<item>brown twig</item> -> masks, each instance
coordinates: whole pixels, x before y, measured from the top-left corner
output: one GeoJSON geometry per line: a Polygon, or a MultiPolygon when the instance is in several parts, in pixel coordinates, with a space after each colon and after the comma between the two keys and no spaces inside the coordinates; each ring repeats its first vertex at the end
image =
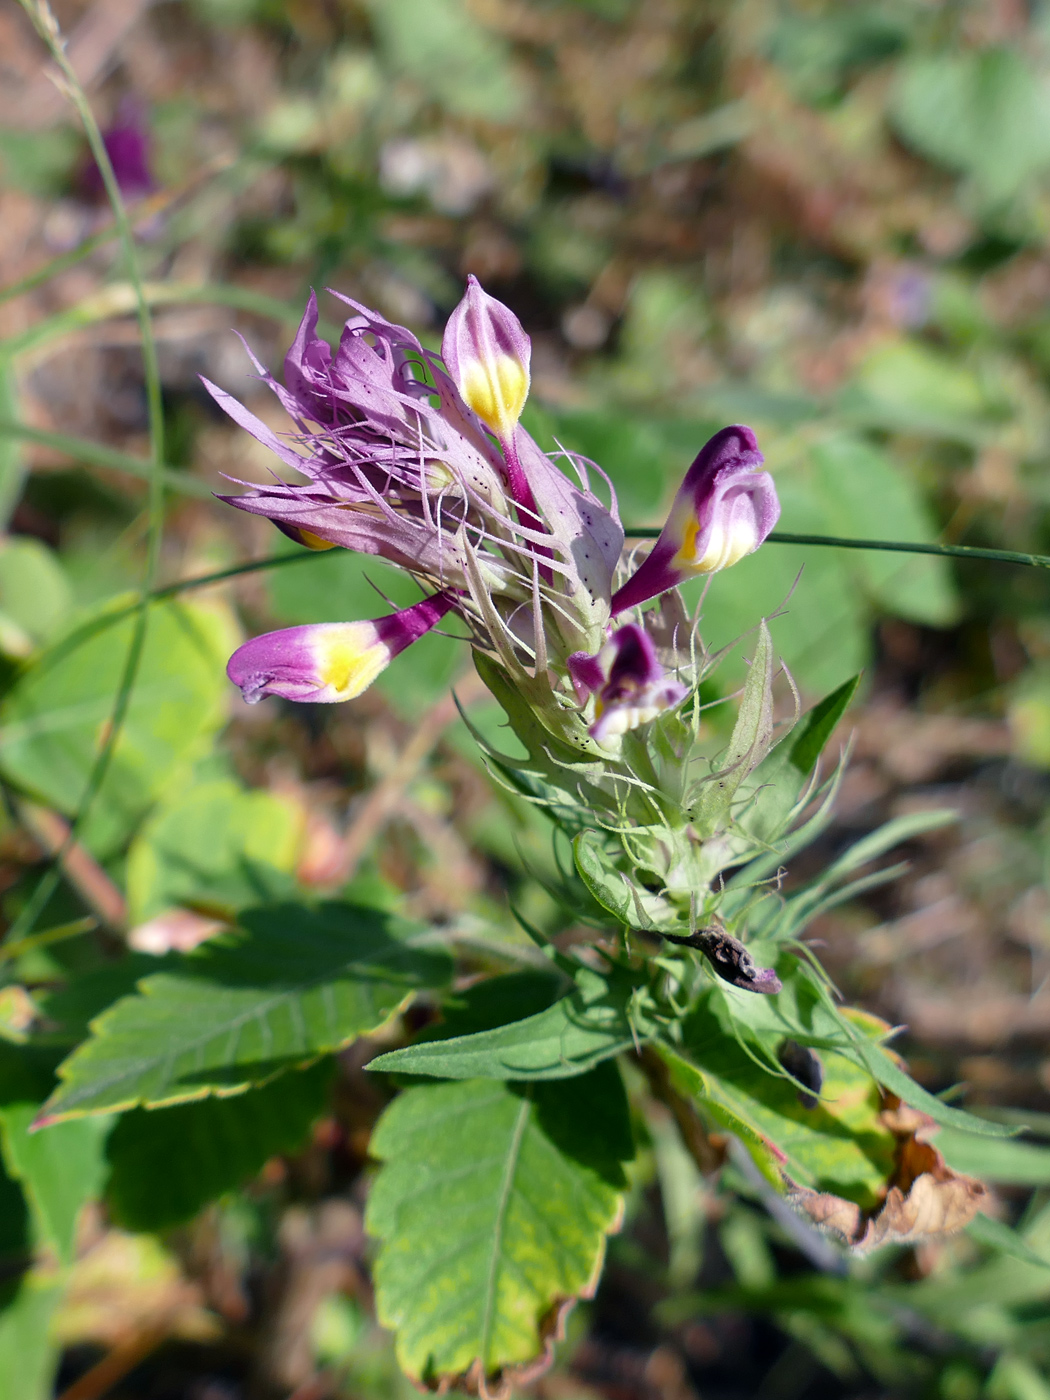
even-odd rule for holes
{"type": "Polygon", "coordinates": [[[97,1363],[62,1392],[57,1400],[100,1400],[131,1371],[163,1342],[169,1334],[169,1320],[165,1319],[141,1329],[117,1344],[97,1363]]]}
{"type": "Polygon", "coordinates": [[[679,1130],[684,1145],[702,1174],[709,1175],[723,1165],[726,1155],[726,1145],[722,1139],[708,1133],[691,1102],[675,1089],[671,1083],[669,1069],[662,1057],[648,1045],[638,1052],[638,1063],[646,1077],[653,1095],[669,1109],[679,1130]]]}
{"type": "MultiPolygon", "coordinates": [[[[110,929],[123,930],[127,920],[127,907],[123,894],[102,868],[79,842],[73,842],[62,858],[63,873],[87,904],[110,929]]],[[[57,856],[63,849],[69,833],[68,822],[53,810],[24,801],[19,808],[21,818],[28,831],[50,856],[57,856]]]]}
{"type": "Polygon", "coordinates": [[[450,690],[424,713],[416,729],[393,766],[365,798],[345,837],[343,860],[346,880],[351,878],[370,843],[397,808],[403,793],[446,728],[458,715],[456,696],[464,707],[486,693],[479,678],[471,672],[457,683],[456,692],[450,690]]]}

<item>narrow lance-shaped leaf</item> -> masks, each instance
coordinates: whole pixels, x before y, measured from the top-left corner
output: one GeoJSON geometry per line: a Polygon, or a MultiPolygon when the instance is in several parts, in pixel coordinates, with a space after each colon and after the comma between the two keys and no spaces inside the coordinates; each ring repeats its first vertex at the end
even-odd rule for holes
{"type": "Polygon", "coordinates": [[[767,750],[772,733],[772,686],[774,655],[769,631],[764,621],[760,624],[758,641],[745,686],[737,719],[722,768],[701,786],[694,812],[695,825],[702,836],[711,834],[729,807],[739,787],[767,750]]]}
{"type": "Polygon", "coordinates": [[[649,1037],[653,1029],[639,1002],[637,984],[618,970],[606,978],[586,968],[577,973],[577,990],[534,1015],[495,1028],[453,1038],[420,1043],[379,1056],[370,1062],[368,1069],[459,1079],[480,1077],[502,1080],[552,1080],[575,1076],[649,1037]]]}
{"type": "Polygon", "coordinates": [[[802,774],[808,774],[816,763],[831,734],[848,707],[862,678],[859,673],[829,694],[810,711],[790,749],[790,762],[802,774]]]}

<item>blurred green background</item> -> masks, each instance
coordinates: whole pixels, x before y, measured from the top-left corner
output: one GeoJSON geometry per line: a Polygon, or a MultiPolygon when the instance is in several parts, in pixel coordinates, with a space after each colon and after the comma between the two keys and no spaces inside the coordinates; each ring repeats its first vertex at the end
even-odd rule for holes
{"type": "MultiPolygon", "coordinates": [[[[525,422],[545,447],[577,450],[608,471],[629,524],[659,525],[684,471],[709,432],[732,420],[753,426],[777,480],[785,530],[1050,551],[1050,5],[1030,0],[169,0],[99,0],[56,7],[102,127],[133,115],[149,135],[154,193],[136,216],[161,357],[170,493],[162,556],[164,583],[290,548],[268,525],[212,501],[223,479],[264,480],[267,455],[218,416],[196,380],[203,372],[281,426],[231,328],[276,370],[309,288],[335,287],[409,326],[434,346],[470,272],[518,313],[533,339],[533,390],[525,422]]],[[[1050,578],[1043,570],[772,544],[709,584],[702,630],[713,648],[733,642],[767,614],[786,665],[808,701],[864,669],[855,764],[843,794],[838,838],[935,799],[962,812],[958,832],[914,845],[912,873],[895,892],[827,916],[820,931],[843,991],[913,1030],[907,1049],[919,1076],[938,1089],[964,1079],[990,1112],[1012,1102],[1036,1132],[1050,1129],[1050,902],[1043,882],[1050,845],[1050,578]]],[[[557,913],[524,869],[550,863],[546,838],[530,814],[485,787],[464,733],[450,728],[369,828],[352,824],[466,662],[460,644],[430,636],[340,715],[233,706],[223,662],[244,630],[369,615],[404,586],[386,570],[334,552],[158,612],[116,759],[82,836],[102,885],[63,880],[42,922],[61,927],[116,891],[118,931],[179,907],[205,919],[267,891],[345,884],[348,820],[359,892],[485,935],[505,925],[507,889],[545,927],[557,913]]],[[[0,841],[0,906],[15,920],[80,797],[118,684],[131,622],[83,638],[141,579],[145,530],[146,399],[139,350],[105,209],[92,192],[85,142],[43,69],[43,49],[15,5],[0,13],[0,346],[0,772],[6,798],[0,841]]],[[[700,1194],[669,1138],[650,1124],[648,1156],[601,1295],[577,1320],[544,1397],[938,1396],[946,1400],[1047,1400],[1049,1273],[916,1249],[839,1274],[819,1271],[749,1194],[700,1194]]],[[[100,1296],[119,1311],[146,1277],[192,1275],[234,1344],[187,1319],[120,1394],[210,1400],[249,1394],[267,1324],[255,1294],[293,1258],[294,1210],[320,1212],[353,1181],[315,1144],[178,1238],[108,1232],[112,1274],[79,1284],[88,1301],[61,1314],[69,1381],[109,1344],[100,1296]]],[[[298,1342],[341,1395],[402,1393],[362,1285],[319,1291],[298,1342]]],[[[20,1036],[18,998],[99,970],[87,933],[16,959],[0,1011],[11,1044],[20,1036]]],[[[1003,1182],[1004,1212],[1027,1210],[1034,1242],[1045,1249],[1044,1180],[1003,1182]]],[[[731,647],[710,698],[734,691],[747,645],[731,647]]],[[[343,1107],[344,1148],[369,1115],[343,1107]]],[[[340,303],[321,298],[334,335],[340,303]]]]}

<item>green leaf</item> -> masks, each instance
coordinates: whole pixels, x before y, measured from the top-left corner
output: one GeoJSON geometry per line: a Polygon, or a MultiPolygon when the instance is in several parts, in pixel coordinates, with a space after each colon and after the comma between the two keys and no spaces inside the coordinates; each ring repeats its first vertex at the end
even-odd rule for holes
{"type": "Polygon", "coordinates": [[[770,1150],[793,1181],[850,1199],[868,1209],[875,1206],[892,1171],[895,1141],[890,1131],[880,1124],[881,1096],[873,1077],[839,1052],[821,1050],[825,1078],[819,1104],[808,1108],[799,1103],[797,1084],[762,1067],[735,1040],[709,1005],[701,1003],[684,1024],[682,1054],[696,1074],[693,1092],[716,1123],[737,1132],[742,1124],[750,1131],[740,1134],[747,1147],[761,1146],[761,1152],[751,1152],[760,1168],[768,1175],[770,1150]]]}
{"type": "Polygon", "coordinates": [[[966,1233],[986,1247],[996,1252],[1045,1269],[1050,1269],[1050,1258],[1036,1253],[1021,1235],[1006,1225],[983,1214],[978,1214],[966,1228],[966,1233]]]}
{"type": "Polygon", "coordinates": [[[577,990],[545,1010],[497,1028],[430,1042],[423,1042],[379,1056],[368,1064],[369,1069],[453,1079],[550,1080],[576,1076],[647,1038],[653,1031],[637,1001],[637,984],[617,969],[606,977],[584,968],[577,975],[577,990]]]}
{"type": "Polygon", "coordinates": [[[368,8],[381,46],[393,67],[456,114],[498,122],[510,121],[519,111],[525,98],[505,45],[475,20],[461,0],[369,0],[368,8]]]}
{"type": "Polygon", "coordinates": [[[88,1201],[100,1195],[104,1173],[103,1145],[113,1123],[109,1116],[59,1123],[38,1133],[30,1130],[40,1108],[39,1102],[7,1104],[0,1108],[0,1140],[8,1169],[21,1183],[29,1206],[37,1243],[54,1250],[62,1263],[71,1264],[75,1256],[76,1231],[81,1210],[88,1201]]]}
{"type": "Polygon", "coordinates": [[[325,1112],[334,1065],[328,1058],[302,1072],[284,1074],[270,1083],[230,1099],[213,1099],[156,1110],[135,1109],[120,1118],[106,1143],[106,1156],[111,1169],[105,1193],[116,1220],[133,1231],[159,1231],[193,1217],[202,1206],[253,1178],[269,1158],[301,1148],[313,1124],[325,1112]]]}
{"type": "Polygon", "coordinates": [[[600,906],[614,915],[619,922],[627,928],[637,921],[637,911],[631,892],[631,883],[605,859],[602,837],[592,830],[583,830],[573,839],[573,851],[576,868],[587,889],[600,906]]]}
{"type": "Polygon", "coordinates": [[[7,1174],[20,1184],[28,1208],[33,1245],[54,1253],[63,1265],[73,1262],[78,1219],[85,1202],[100,1195],[103,1174],[103,1146],[112,1124],[109,1118],[59,1125],[47,1132],[33,1133],[29,1129],[53,1083],[52,1058],[32,1047],[4,1046],[0,1052],[0,1151],[7,1174]]]}
{"type": "MultiPolygon", "coordinates": [[[[831,533],[846,537],[886,538],[911,542],[934,542],[938,527],[914,480],[874,445],[855,435],[838,434],[814,446],[811,465],[831,533]]],[[[944,626],[957,620],[960,604],[947,558],[876,551],[849,551],[843,561],[879,609],[927,625],[944,626]]]]}
{"type": "Polygon", "coordinates": [[[287,894],[300,848],[303,828],[303,809],[294,802],[270,792],[246,790],[229,778],[197,783],[154,811],[133,842],[129,852],[127,881],[129,917],[133,925],[184,903],[229,914],[274,890],[287,894]]]}
{"type": "MultiPolygon", "coordinates": [[[[171,602],[151,607],[146,645],[126,719],[107,776],[84,831],[84,839],[98,854],[107,854],[123,843],[138,820],[171,781],[207,750],[225,719],[229,690],[223,669],[234,639],[223,614],[199,606],[171,602]]],[[[79,645],[57,641],[17,682],[0,708],[0,769],[7,781],[36,795],[58,810],[70,814],[76,810],[110,717],[134,625],[130,615],[109,626],[102,625],[115,603],[95,616],[99,626],[79,645]]]]}
{"type": "Polygon", "coordinates": [[[764,620],[760,625],[758,639],[731,739],[724,757],[716,760],[722,767],[701,786],[694,810],[694,822],[701,836],[711,835],[728,809],[739,787],[758,764],[768,749],[772,735],[772,682],[775,659],[769,630],[764,620]]]}
{"type": "Polygon", "coordinates": [[[10,655],[27,655],[33,647],[49,640],[59,626],[65,624],[72,602],[70,585],[56,555],[41,542],[30,537],[8,537],[0,546],[0,647],[10,655]]]}
{"type": "Polygon", "coordinates": [[[856,1054],[872,1075],[883,1085],[906,1103],[927,1114],[944,1127],[955,1128],[965,1133],[992,1138],[1008,1138],[1014,1136],[1017,1130],[951,1107],[920,1086],[903,1070],[886,1050],[869,1040],[859,1038],[855,1043],[856,1054]]]}
{"type": "Polygon", "coordinates": [[[862,678],[859,673],[827,696],[808,713],[790,749],[790,763],[803,774],[808,774],[815,765],[829,738],[848,707],[862,678]]]}
{"type": "Polygon", "coordinates": [[[974,445],[986,440],[998,406],[990,397],[984,384],[969,367],[946,354],[921,343],[901,340],[879,343],[863,361],[850,385],[841,394],[838,405],[840,413],[865,426],[921,434],[974,445]]]}
{"type": "Polygon", "coordinates": [[[1000,46],[911,59],[900,73],[891,108],[896,127],[907,142],[928,158],[972,177],[981,201],[992,206],[1015,195],[1032,176],[1050,166],[1050,102],[1045,85],[1017,52],[1000,46]]]}
{"type": "Polygon", "coordinates": [[[606,1064],[588,1074],[562,1083],[519,1086],[482,1080],[411,1087],[386,1110],[371,1139],[371,1153],[383,1162],[370,1193],[365,1228],[382,1242],[375,1267],[378,1318],[396,1332],[398,1359],[409,1376],[431,1387],[473,1371],[475,1381],[535,1362],[549,1347],[557,1312],[567,1302],[593,1292],[600,1274],[607,1233],[619,1225],[625,1179],[621,1164],[633,1155],[627,1102],[616,1067],[606,1064]]]}
{"type": "Polygon", "coordinates": [[[13,1299],[0,1314],[0,1400],[52,1400],[53,1380],[59,1359],[58,1348],[50,1336],[52,1317],[64,1294],[64,1285],[48,1273],[33,1271],[24,1276],[13,1299]]]}
{"type": "Polygon", "coordinates": [[[1041,1147],[1028,1142],[979,1137],[950,1128],[941,1128],[933,1142],[950,1166],[956,1170],[985,1180],[1020,1186],[1050,1185],[1050,1147],[1041,1147]]]}
{"type": "Polygon", "coordinates": [[[410,927],[375,909],[332,903],[313,909],[291,904],[250,911],[240,919],[244,931],[211,941],[184,958],[178,971],[159,973],[141,980],[137,994],[120,1000],[93,1023],[93,1036],[59,1067],[60,1085],[40,1116],[43,1123],[139,1105],[157,1106],[237,1093],[337,1049],[384,1023],[419,987],[443,985],[450,977],[451,963],[444,951],[414,947],[410,927]]]}

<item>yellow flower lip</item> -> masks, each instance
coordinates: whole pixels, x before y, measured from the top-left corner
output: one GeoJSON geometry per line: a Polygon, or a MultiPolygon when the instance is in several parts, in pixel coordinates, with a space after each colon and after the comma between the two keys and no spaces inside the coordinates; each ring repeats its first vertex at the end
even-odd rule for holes
{"type": "Polygon", "coordinates": [[[517,317],[505,306],[485,292],[472,274],[468,279],[466,294],[450,316],[442,340],[442,358],[464,401],[503,443],[509,440],[518,422],[529,392],[530,380],[531,343],[517,317]]]}
{"type": "Polygon", "coordinates": [[[340,701],[355,698],[368,688],[389,664],[392,658],[390,650],[379,638],[375,626],[369,622],[345,624],[328,631],[319,631],[313,642],[313,647],[319,685],[340,701]]]}
{"type": "Polygon", "coordinates": [[[509,437],[518,422],[529,392],[530,380],[527,368],[518,360],[507,354],[499,354],[487,362],[478,360],[465,365],[463,381],[459,387],[464,400],[490,430],[502,438],[509,437]]]}

